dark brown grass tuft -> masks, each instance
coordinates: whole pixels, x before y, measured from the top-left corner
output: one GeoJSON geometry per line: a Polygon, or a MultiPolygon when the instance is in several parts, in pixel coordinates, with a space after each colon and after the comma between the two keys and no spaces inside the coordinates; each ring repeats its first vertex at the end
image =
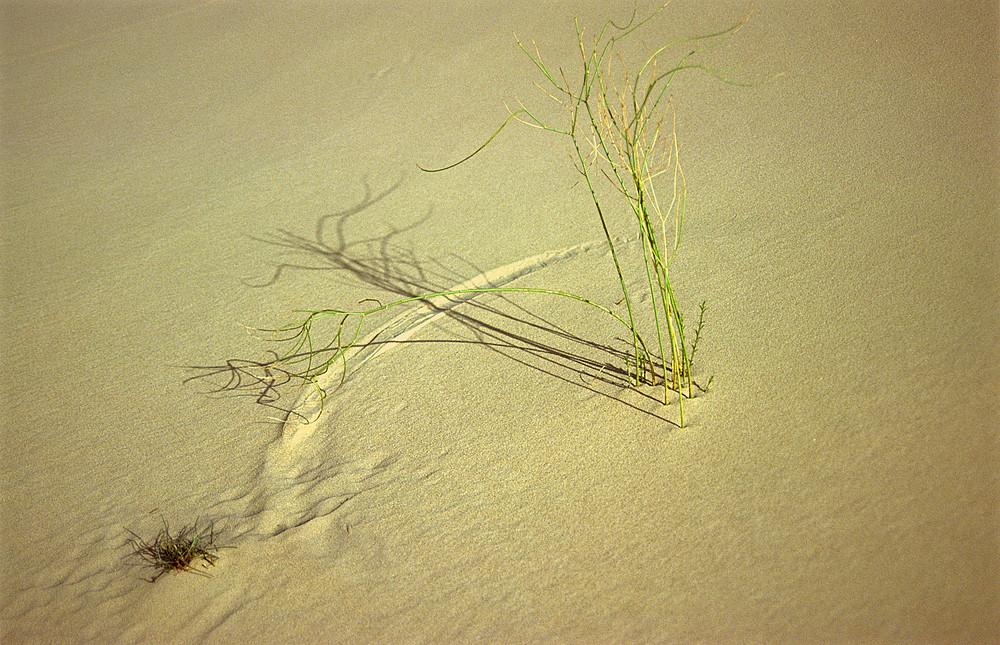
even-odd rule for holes
{"type": "Polygon", "coordinates": [[[219,535],[211,522],[207,526],[199,527],[197,523],[183,528],[173,535],[165,521],[163,527],[152,542],[147,542],[133,532],[128,530],[132,537],[125,542],[133,549],[132,555],[138,556],[148,565],[154,569],[154,575],[147,580],[152,583],[169,571],[184,571],[208,577],[208,574],[194,567],[207,568],[215,564],[219,557],[217,553],[220,548],[232,548],[219,546],[215,543],[219,535]]]}

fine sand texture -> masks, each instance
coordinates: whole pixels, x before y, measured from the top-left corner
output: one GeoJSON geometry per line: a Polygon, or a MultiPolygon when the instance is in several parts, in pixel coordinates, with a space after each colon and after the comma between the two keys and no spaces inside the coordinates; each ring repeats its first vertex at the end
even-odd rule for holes
{"type": "MultiPolygon", "coordinates": [[[[670,270],[688,321],[707,300],[706,321],[693,372],[711,390],[685,402],[686,427],[659,387],[627,385],[631,338],[612,318],[575,300],[539,293],[478,294],[431,307],[417,302],[368,317],[345,373],[335,367],[322,409],[313,391],[253,367],[282,349],[253,329],[286,325],[311,309],[353,309],[466,284],[566,290],[620,313],[622,292],[594,205],[572,162],[567,138],[513,122],[481,153],[446,173],[421,172],[460,160],[482,144],[520,103],[559,124],[566,113],[534,84],[544,80],[514,36],[571,79],[580,75],[575,18],[587,39],[609,18],[627,22],[632,4],[599,2],[7,2],[3,3],[2,416],[1,640],[5,643],[787,643],[849,642],[998,643],[998,392],[998,19],[992,2],[819,0],[814,2],[677,0],[620,49],[629,66],[666,42],[728,28],[750,15],[745,27],[700,60],[751,86],[729,85],[698,71],[678,75],[670,90],[688,195],[683,238],[670,270]],[[149,544],[164,526],[215,526],[218,561],[159,576],[131,552],[132,533],[149,544]],[[258,381],[227,382],[226,360],[258,381]]],[[[642,283],[642,251],[625,201],[605,181],[597,187],[630,286],[642,283]]],[[[664,54],[663,65],[685,56],[687,43],[664,54]]]]}

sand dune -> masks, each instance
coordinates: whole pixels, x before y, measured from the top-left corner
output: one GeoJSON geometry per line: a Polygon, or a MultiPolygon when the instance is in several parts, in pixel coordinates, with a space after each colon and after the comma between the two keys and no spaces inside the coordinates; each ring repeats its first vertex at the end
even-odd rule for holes
{"type": "MultiPolygon", "coordinates": [[[[445,173],[419,171],[458,160],[484,142],[519,101],[551,119],[561,110],[533,85],[540,74],[515,44],[534,40],[552,69],[578,69],[573,17],[588,31],[629,11],[599,3],[381,3],[182,3],[4,5],[4,378],[2,626],[4,642],[428,642],[997,642],[998,280],[996,11],[986,3],[757,3],[747,25],[708,60],[755,85],[735,88],[698,73],[678,78],[672,89],[689,196],[683,240],[671,272],[687,315],[709,303],[694,374],[714,387],[685,404],[686,428],[658,387],[628,385],[630,340],[614,320],[575,300],[538,293],[476,294],[395,308],[366,318],[343,385],[331,370],[322,407],[312,391],[244,367],[263,381],[219,392],[229,374],[191,367],[266,360],[273,345],[249,329],[292,323],[300,310],[355,307],[466,284],[562,290],[620,309],[621,289],[594,209],[560,137],[513,123],[477,157],[445,173]],[[142,561],[129,557],[128,530],[150,540],[164,523],[214,522],[225,548],[207,576],[171,572],[150,585],[142,561]]],[[[671,40],[729,26],[746,15],[746,4],[684,1],[671,6],[622,50],[631,58],[671,40]]],[[[642,280],[641,246],[613,189],[602,186],[610,220],[631,284],[642,280]]]]}

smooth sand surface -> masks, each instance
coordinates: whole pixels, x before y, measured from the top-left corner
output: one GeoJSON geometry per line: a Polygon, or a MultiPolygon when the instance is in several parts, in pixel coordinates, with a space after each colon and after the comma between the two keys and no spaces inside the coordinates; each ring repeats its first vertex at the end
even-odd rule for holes
{"type": "MultiPolygon", "coordinates": [[[[592,204],[571,165],[565,139],[522,126],[510,127],[482,154],[452,171],[425,175],[415,164],[444,165],[477,148],[520,100],[555,121],[562,113],[533,83],[542,78],[513,39],[535,40],[552,69],[578,70],[573,17],[589,29],[629,10],[600,3],[232,3],[185,1],[169,3],[4,3],[3,430],[2,628],[4,642],[417,643],[448,642],[998,642],[998,344],[997,17],[989,2],[758,1],[746,28],[703,60],[757,85],[735,88],[699,74],[677,77],[673,91],[689,198],[682,246],[671,274],[687,311],[708,300],[708,319],[695,368],[699,379],[715,374],[712,391],[687,403],[685,429],[652,387],[625,388],[622,332],[610,319],[569,300],[538,294],[482,295],[435,317],[412,307],[371,318],[364,329],[402,342],[365,353],[313,423],[290,419],[238,392],[207,395],[216,381],[185,382],[188,366],[267,358],[270,346],[245,330],[291,322],[294,309],[353,307],[362,299],[446,288],[499,268],[524,271],[510,286],[567,289],[611,308],[622,297],[592,204]],[[152,585],[125,543],[129,530],[151,540],[163,519],[176,528],[199,519],[222,529],[220,558],[207,577],[170,572],[152,585]]],[[[684,0],[635,35],[626,56],[740,21],[751,3],[684,0]]],[[[603,186],[629,267],[640,258],[624,204],[603,186]]],[[[287,386],[278,405],[292,405],[304,392],[287,386]]]]}

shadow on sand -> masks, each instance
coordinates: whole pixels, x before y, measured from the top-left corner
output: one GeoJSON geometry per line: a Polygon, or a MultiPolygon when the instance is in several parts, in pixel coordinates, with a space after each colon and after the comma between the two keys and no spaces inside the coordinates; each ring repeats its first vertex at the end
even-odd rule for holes
{"type": "MultiPolygon", "coordinates": [[[[465,335],[451,329],[448,339],[399,339],[401,331],[390,325],[363,340],[344,344],[325,345],[289,354],[269,349],[263,359],[231,358],[218,365],[186,366],[195,373],[183,382],[206,380],[213,382],[211,393],[254,397],[256,403],[302,418],[293,405],[281,405],[282,392],[297,385],[318,386],[315,372],[306,377],[297,365],[304,361],[324,362],[333,352],[355,349],[354,357],[385,344],[475,344],[561,381],[611,399],[676,426],[660,413],[662,401],[642,388],[632,386],[636,371],[631,342],[618,337],[619,349],[581,336],[511,300],[519,294],[489,293],[489,304],[474,296],[444,308],[423,296],[453,289],[470,278],[438,258],[422,259],[399,243],[399,236],[422,225],[432,215],[429,209],[427,214],[400,228],[392,226],[386,234],[352,240],[348,232],[351,221],[394,192],[402,183],[402,179],[376,194],[365,179],[363,197],[352,207],[320,217],[311,237],[284,230],[267,237],[252,238],[306,256],[312,262],[280,264],[266,283],[250,285],[259,288],[276,285],[286,271],[337,271],[373,289],[380,296],[395,300],[418,299],[401,306],[438,312],[457,324],[465,335]],[[646,409],[624,400],[618,395],[627,388],[658,404],[646,409]]],[[[482,277],[486,272],[458,255],[449,255],[452,264],[460,264],[482,277]]],[[[292,341],[282,330],[256,330],[274,336],[267,340],[281,345],[292,341]]],[[[337,364],[343,372],[336,382],[344,383],[352,366],[338,359],[337,364]]],[[[654,357],[654,368],[662,373],[662,361],[654,357]]],[[[648,386],[648,374],[639,373],[648,386]]]]}

